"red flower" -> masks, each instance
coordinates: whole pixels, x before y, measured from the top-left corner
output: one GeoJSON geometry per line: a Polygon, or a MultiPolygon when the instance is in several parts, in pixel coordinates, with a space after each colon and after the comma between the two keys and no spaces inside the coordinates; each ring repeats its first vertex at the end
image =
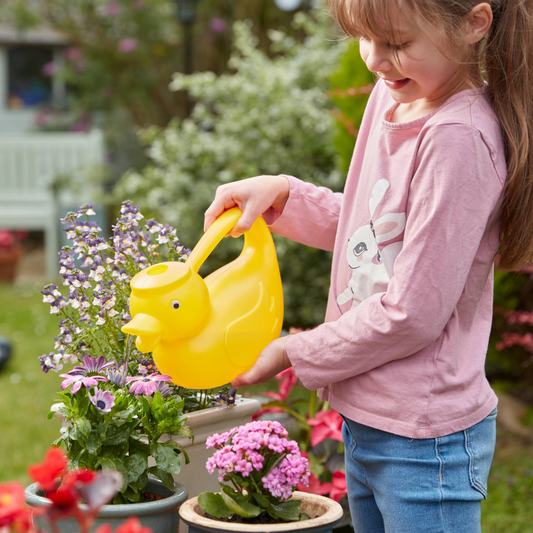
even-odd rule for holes
{"type": "MultiPolygon", "coordinates": [[[[262,393],[265,396],[270,397],[277,401],[286,401],[291,391],[294,387],[298,379],[294,371],[293,367],[290,367],[276,375],[276,378],[281,382],[279,386],[279,393],[271,392],[262,393]]],[[[283,408],[277,407],[270,407],[266,408],[263,408],[252,416],[252,421],[259,419],[264,413],[281,413],[285,412],[283,408]]]]}
{"type": "Polygon", "coordinates": [[[311,432],[311,446],[315,446],[327,438],[329,438],[343,442],[342,431],[341,429],[343,421],[342,417],[335,410],[319,411],[315,417],[307,421],[310,426],[314,426],[311,432]]]}
{"type": "Polygon", "coordinates": [[[309,486],[305,486],[300,482],[297,487],[297,490],[314,494],[323,495],[328,495],[330,492],[332,487],[332,483],[327,482],[321,483],[317,477],[311,472],[309,480],[309,486]]]}
{"type": "Polygon", "coordinates": [[[150,528],[143,526],[137,517],[131,517],[125,522],[116,529],[114,533],[152,533],[152,530],[150,528]]]}
{"type": "Polygon", "coordinates": [[[81,499],[81,488],[85,485],[93,483],[95,476],[94,472],[85,469],[81,469],[76,471],[66,474],[57,490],[48,492],[46,495],[52,502],[52,507],[51,512],[56,515],[63,515],[69,513],[73,508],[77,508],[77,504],[81,499]]]}
{"type": "Polygon", "coordinates": [[[62,474],[66,468],[67,464],[67,459],[65,454],[60,448],[51,448],[46,453],[44,462],[33,465],[28,468],[28,473],[33,480],[38,483],[40,487],[45,493],[55,488],[56,484],[56,478],[62,474]]]}
{"type": "Polygon", "coordinates": [[[335,471],[332,475],[332,488],[330,494],[330,498],[338,502],[343,496],[347,494],[347,489],[346,474],[341,471],[335,471]]]}
{"type": "Polygon", "coordinates": [[[24,488],[20,483],[12,482],[10,483],[0,483],[0,528],[7,526],[11,526],[17,517],[24,509],[25,497],[24,492],[24,488]]]}

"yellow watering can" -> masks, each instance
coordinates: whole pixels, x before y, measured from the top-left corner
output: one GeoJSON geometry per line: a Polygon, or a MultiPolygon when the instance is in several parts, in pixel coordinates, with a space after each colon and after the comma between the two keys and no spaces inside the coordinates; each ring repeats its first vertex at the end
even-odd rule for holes
{"type": "Polygon", "coordinates": [[[238,258],[203,279],[198,273],[199,268],[221,240],[233,227],[242,214],[238,208],[232,208],[224,213],[211,225],[192,251],[186,262],[166,262],[151,266],[138,273],[131,281],[130,313],[134,318],[121,329],[125,333],[137,336],[136,346],[143,353],[153,352],[153,358],[160,372],[169,375],[175,384],[192,389],[204,389],[222,386],[252,367],[265,346],[280,335],[283,318],[283,299],[281,279],[273,239],[266,224],[260,216],[244,236],[244,247],[238,258]]]}

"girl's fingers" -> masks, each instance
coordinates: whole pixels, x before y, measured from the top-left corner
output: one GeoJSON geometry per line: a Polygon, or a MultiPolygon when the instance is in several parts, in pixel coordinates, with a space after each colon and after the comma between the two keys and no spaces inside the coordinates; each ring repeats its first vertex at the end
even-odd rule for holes
{"type": "Polygon", "coordinates": [[[229,195],[223,194],[220,188],[217,191],[215,198],[209,208],[205,211],[204,216],[204,232],[208,229],[213,222],[225,211],[237,205],[237,203],[231,194],[229,195]]]}
{"type": "Polygon", "coordinates": [[[233,229],[229,234],[233,237],[237,237],[241,235],[250,229],[252,225],[261,213],[257,212],[261,209],[258,209],[249,202],[241,208],[243,213],[239,219],[236,223],[233,229]]]}

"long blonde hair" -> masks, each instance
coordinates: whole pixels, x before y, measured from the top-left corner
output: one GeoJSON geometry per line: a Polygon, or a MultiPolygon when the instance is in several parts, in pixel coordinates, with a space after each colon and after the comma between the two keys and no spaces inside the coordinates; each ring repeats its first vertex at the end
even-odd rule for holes
{"type": "Polygon", "coordinates": [[[328,0],[330,13],[347,35],[356,37],[371,34],[395,43],[393,18],[396,8],[411,16],[421,28],[428,28],[441,34],[452,52],[458,51],[457,60],[465,70],[472,86],[481,81],[480,75],[487,80],[490,99],[502,129],[508,173],[500,213],[500,246],[499,267],[506,270],[516,269],[533,260],[533,8],[530,0],[328,0]],[[467,14],[478,4],[484,1],[489,4],[493,13],[493,22],[485,38],[465,51],[459,43],[460,30],[467,14]]]}

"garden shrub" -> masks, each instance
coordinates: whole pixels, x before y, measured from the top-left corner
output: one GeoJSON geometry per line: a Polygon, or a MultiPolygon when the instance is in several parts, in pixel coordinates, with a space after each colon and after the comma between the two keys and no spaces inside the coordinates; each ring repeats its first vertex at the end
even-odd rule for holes
{"type": "MultiPolygon", "coordinates": [[[[140,135],[148,150],[152,163],[141,172],[130,172],[123,177],[116,190],[117,199],[129,198],[179,229],[180,240],[191,247],[202,235],[203,213],[213,199],[217,185],[257,175],[287,173],[337,191],[342,189],[343,176],[337,169],[338,160],[333,143],[335,120],[331,112],[332,103],[325,93],[329,88],[329,79],[346,47],[345,42],[329,38],[333,32],[326,15],[317,10],[312,16],[300,13],[295,16],[293,24],[297,29],[305,31],[306,37],[301,43],[281,31],[271,31],[273,58],[260,50],[248,22],[238,22],[234,25],[235,49],[229,64],[234,73],[217,76],[209,71],[188,76],[176,74],[171,87],[176,90],[188,89],[196,103],[191,118],[184,120],[175,119],[166,129],[155,127],[145,129],[140,135]]],[[[328,286],[331,253],[305,247],[289,240],[275,237],[285,291],[287,324],[312,327],[323,320],[328,286]]],[[[240,243],[226,242],[216,252],[217,261],[211,261],[211,268],[215,268],[235,255],[240,243]]]]}
{"type": "Polygon", "coordinates": [[[494,310],[493,325],[490,339],[486,365],[486,372],[489,379],[497,389],[510,390],[528,403],[533,403],[533,268],[529,266],[518,272],[507,273],[495,270],[494,310]]]}

